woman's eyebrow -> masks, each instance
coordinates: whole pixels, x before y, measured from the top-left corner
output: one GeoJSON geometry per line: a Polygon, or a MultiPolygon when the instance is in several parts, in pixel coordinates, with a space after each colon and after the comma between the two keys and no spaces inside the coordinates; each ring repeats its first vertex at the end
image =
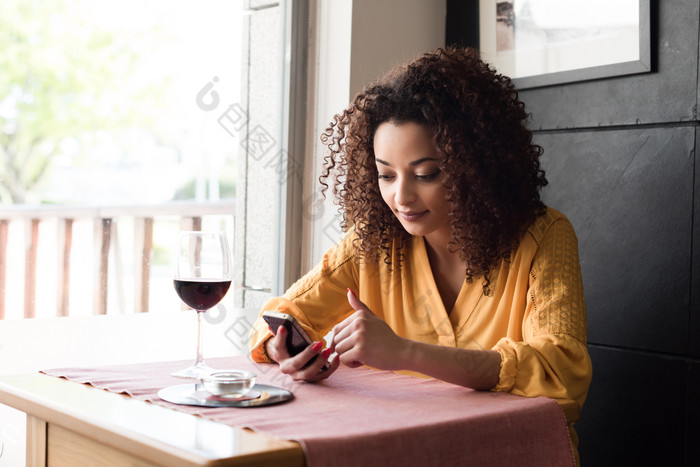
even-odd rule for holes
{"type": "Polygon", "coordinates": [[[415,166],[420,164],[424,162],[433,161],[438,161],[438,159],[433,157],[426,157],[410,162],[409,165],[411,166],[415,166]]]}
{"type": "MultiPolygon", "coordinates": [[[[416,160],[409,163],[410,166],[415,166],[420,164],[424,162],[432,161],[436,161],[439,160],[433,157],[425,157],[416,160]]],[[[381,159],[375,157],[375,161],[378,163],[391,167],[392,166],[388,162],[381,159]]]]}

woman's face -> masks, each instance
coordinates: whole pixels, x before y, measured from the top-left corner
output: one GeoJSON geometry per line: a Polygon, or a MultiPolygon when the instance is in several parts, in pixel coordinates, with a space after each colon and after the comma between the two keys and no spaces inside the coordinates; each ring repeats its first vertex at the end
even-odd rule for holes
{"type": "Polygon", "coordinates": [[[384,122],[375,131],[374,142],[375,158],[378,174],[380,192],[385,202],[394,213],[409,234],[437,240],[450,235],[449,215],[446,201],[447,189],[442,185],[443,175],[439,169],[440,158],[433,145],[430,133],[425,126],[411,122],[402,123],[384,122]]]}

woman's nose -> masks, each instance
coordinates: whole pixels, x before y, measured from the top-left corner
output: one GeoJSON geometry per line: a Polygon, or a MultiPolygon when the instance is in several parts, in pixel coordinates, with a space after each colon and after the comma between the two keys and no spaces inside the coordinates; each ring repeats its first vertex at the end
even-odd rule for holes
{"type": "Polygon", "coordinates": [[[408,180],[404,179],[399,179],[397,183],[395,195],[395,200],[396,204],[402,206],[406,206],[410,204],[414,201],[416,197],[415,192],[415,188],[412,183],[408,180]]]}

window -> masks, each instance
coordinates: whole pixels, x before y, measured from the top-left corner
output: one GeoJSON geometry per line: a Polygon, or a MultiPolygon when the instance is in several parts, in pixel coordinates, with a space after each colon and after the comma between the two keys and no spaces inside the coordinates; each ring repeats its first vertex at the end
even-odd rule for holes
{"type": "Polygon", "coordinates": [[[290,232],[284,219],[287,208],[294,204],[302,166],[289,160],[289,143],[296,128],[285,122],[291,111],[289,87],[304,79],[288,51],[292,44],[292,3],[236,0],[66,0],[51,2],[7,0],[0,5],[0,147],[3,162],[0,169],[0,194],[4,205],[13,205],[10,216],[3,210],[4,225],[0,225],[0,243],[4,243],[7,273],[2,281],[5,318],[20,318],[27,289],[26,249],[33,228],[37,228],[36,279],[43,292],[34,294],[36,316],[54,316],[62,278],[55,275],[61,250],[55,232],[66,232],[61,218],[42,212],[38,224],[33,227],[31,215],[20,216],[21,206],[40,204],[76,207],[77,215],[70,223],[70,314],[91,314],[95,295],[84,292],[95,279],[98,254],[92,247],[97,236],[93,214],[82,215],[79,206],[96,208],[106,216],[110,206],[120,206],[110,214],[107,314],[139,311],[133,276],[140,258],[131,254],[139,242],[134,234],[141,219],[154,215],[152,248],[147,263],[151,275],[149,311],[162,311],[179,306],[170,281],[170,250],[183,219],[196,216],[202,203],[221,206],[221,214],[205,216],[203,228],[226,228],[233,247],[237,283],[227,298],[226,307],[258,307],[272,292],[285,288],[280,275],[290,232]],[[158,207],[188,200],[183,212],[170,208],[160,213],[158,207]]]}

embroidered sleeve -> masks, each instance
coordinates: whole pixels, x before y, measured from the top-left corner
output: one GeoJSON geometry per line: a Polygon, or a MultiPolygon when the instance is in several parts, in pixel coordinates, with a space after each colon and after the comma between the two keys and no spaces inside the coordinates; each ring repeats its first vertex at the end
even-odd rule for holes
{"type": "Polygon", "coordinates": [[[498,385],[493,390],[533,397],[542,396],[572,399],[583,405],[592,375],[592,365],[586,348],[587,334],[586,315],[579,261],[577,240],[571,224],[563,217],[551,224],[539,243],[530,271],[527,305],[522,331],[523,341],[517,342],[509,338],[502,338],[493,349],[500,353],[502,359],[498,385]]]}
{"type": "Polygon", "coordinates": [[[586,345],[587,339],[587,323],[582,281],[579,261],[577,240],[572,225],[565,219],[560,219],[551,225],[539,246],[533,262],[530,274],[530,284],[528,301],[532,308],[528,314],[528,319],[524,330],[533,337],[543,335],[568,335],[586,345]]]}

